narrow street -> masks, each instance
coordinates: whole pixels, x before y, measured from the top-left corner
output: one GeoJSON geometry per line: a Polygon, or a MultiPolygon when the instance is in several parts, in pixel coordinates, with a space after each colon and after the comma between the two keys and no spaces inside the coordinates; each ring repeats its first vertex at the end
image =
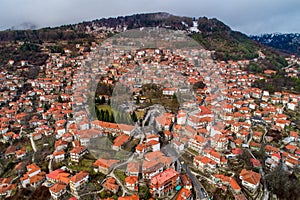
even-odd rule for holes
{"type": "Polygon", "coordinates": [[[36,145],[33,139],[32,135],[28,136],[30,137],[30,140],[32,148],[34,152],[37,152],[36,145]]]}
{"type": "Polygon", "coordinates": [[[122,192],[122,196],[125,196],[127,194],[132,195],[133,193],[126,188],[123,184],[121,180],[117,179],[119,178],[115,176],[114,171],[118,168],[132,161],[134,156],[134,153],[128,160],[115,166],[107,176],[108,178],[109,176],[114,178],[118,184],[122,189],[123,193],[122,192]]]}
{"type": "Polygon", "coordinates": [[[52,162],[53,158],[52,157],[49,161],[48,167],[49,173],[53,171],[52,168],[52,162]]]}
{"type": "MultiPolygon", "coordinates": [[[[203,186],[192,172],[187,165],[187,164],[184,163],[182,167],[183,167],[183,168],[186,172],[189,178],[191,178],[196,194],[196,200],[202,200],[206,199],[204,195],[201,190],[201,187],[205,192],[205,188],[203,186]]],[[[181,158],[179,158],[179,161],[182,162],[181,158]]]]}
{"type": "Polygon", "coordinates": [[[31,146],[33,150],[32,159],[33,164],[35,161],[35,154],[37,151],[36,145],[33,139],[32,135],[28,136],[30,137],[31,146]]]}
{"type": "MultiPolygon", "coordinates": [[[[182,159],[178,154],[175,149],[171,149],[165,150],[167,149],[162,149],[162,152],[166,154],[168,156],[174,158],[178,158],[179,163],[183,163],[182,166],[182,170],[183,168],[190,179],[191,177],[191,179],[193,183],[194,189],[196,193],[196,200],[202,200],[206,199],[206,198],[202,192],[203,191],[201,190],[205,191],[206,192],[204,187],[203,186],[199,181],[192,171],[190,169],[186,163],[182,159]],[[202,188],[202,190],[200,189],[202,188]]],[[[171,148],[170,146],[169,148],[171,148]]]]}

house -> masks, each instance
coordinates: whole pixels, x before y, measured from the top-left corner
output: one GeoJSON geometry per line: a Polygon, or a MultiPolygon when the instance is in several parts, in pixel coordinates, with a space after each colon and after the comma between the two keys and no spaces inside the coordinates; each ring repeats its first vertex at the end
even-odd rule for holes
{"type": "Polygon", "coordinates": [[[127,135],[131,135],[131,133],[135,130],[135,126],[131,125],[123,124],[119,124],[117,125],[119,130],[120,131],[127,135]]]}
{"type": "Polygon", "coordinates": [[[288,167],[293,168],[294,168],[294,167],[299,165],[299,161],[296,159],[289,157],[290,158],[286,158],[284,162],[288,167]]]}
{"type": "Polygon", "coordinates": [[[119,186],[116,182],[115,178],[111,177],[107,178],[105,182],[103,184],[103,188],[106,190],[113,192],[115,194],[118,192],[119,188],[119,186]]]}
{"type": "Polygon", "coordinates": [[[164,129],[163,134],[166,140],[170,140],[172,135],[170,131],[169,130],[165,130],[164,129]]]}
{"type": "Polygon", "coordinates": [[[34,188],[36,188],[42,184],[45,180],[45,176],[46,174],[45,172],[41,172],[37,174],[37,175],[30,177],[30,186],[34,188]]]}
{"type": "Polygon", "coordinates": [[[173,141],[172,145],[174,148],[175,149],[179,152],[182,152],[184,149],[184,144],[176,140],[174,141],[173,141]]]}
{"type": "Polygon", "coordinates": [[[192,198],[192,192],[189,190],[185,188],[181,188],[178,193],[175,199],[176,200],[191,200],[192,198]]]}
{"type": "Polygon", "coordinates": [[[189,148],[190,148],[198,152],[201,152],[206,143],[207,139],[206,141],[206,138],[200,135],[195,135],[194,137],[189,140],[188,144],[189,148]]]}
{"type": "Polygon", "coordinates": [[[54,200],[57,200],[61,198],[61,196],[63,196],[66,192],[67,190],[66,189],[67,185],[63,183],[57,183],[55,184],[51,187],[49,189],[51,196],[54,200]]]}
{"type": "Polygon", "coordinates": [[[53,171],[46,175],[46,179],[50,182],[55,183],[63,183],[67,185],[69,184],[71,175],[63,170],[59,168],[60,169],[57,169],[53,171]]]}
{"type": "Polygon", "coordinates": [[[169,96],[173,96],[178,90],[177,88],[164,88],[163,91],[163,95],[169,96]]]}
{"type": "Polygon", "coordinates": [[[19,163],[15,165],[14,169],[13,169],[15,174],[20,174],[25,172],[26,171],[26,167],[27,163],[26,161],[22,162],[19,162],[19,163]]]}
{"type": "Polygon", "coordinates": [[[298,105],[296,102],[290,102],[288,103],[287,104],[287,108],[291,110],[295,111],[298,105]]]}
{"type": "Polygon", "coordinates": [[[126,175],[131,176],[138,176],[140,171],[140,166],[139,162],[129,162],[127,165],[126,171],[126,175]]]}
{"type": "Polygon", "coordinates": [[[158,151],[160,151],[160,142],[159,142],[155,140],[150,140],[150,141],[146,143],[146,147],[147,145],[153,152],[158,151]]]}
{"type": "Polygon", "coordinates": [[[163,164],[165,168],[173,167],[173,158],[171,157],[166,156],[165,154],[160,151],[156,151],[154,152],[150,152],[144,155],[146,161],[152,161],[159,162],[163,164]]]}
{"type": "Polygon", "coordinates": [[[290,125],[290,121],[289,120],[285,120],[279,119],[277,121],[276,119],[275,125],[281,128],[282,129],[286,128],[285,127],[290,125]]]}
{"type": "Polygon", "coordinates": [[[151,147],[146,144],[142,143],[143,144],[138,144],[135,149],[136,152],[141,158],[142,156],[145,152],[147,152],[151,150],[151,147]]]}
{"type": "Polygon", "coordinates": [[[187,112],[183,110],[179,110],[177,116],[177,124],[182,125],[184,125],[186,122],[187,116],[187,112]]]}
{"type": "Polygon", "coordinates": [[[99,158],[99,159],[95,161],[93,165],[96,172],[100,172],[104,174],[108,174],[109,172],[112,168],[114,166],[121,161],[119,160],[109,160],[101,158],[99,158]]]}
{"type": "Polygon", "coordinates": [[[20,149],[15,152],[16,156],[16,158],[21,160],[22,159],[27,155],[27,151],[25,147],[24,147],[20,149]]]}
{"type": "Polygon", "coordinates": [[[155,118],[155,119],[156,128],[159,130],[169,130],[171,125],[174,121],[175,119],[175,115],[170,113],[165,113],[155,118]]]}
{"type": "Polygon", "coordinates": [[[59,139],[60,140],[56,140],[54,147],[56,151],[60,151],[67,148],[68,142],[63,141],[59,139]]]}
{"type": "Polygon", "coordinates": [[[74,147],[70,152],[70,160],[73,162],[77,162],[77,163],[81,160],[84,155],[88,153],[88,151],[86,147],[87,146],[76,146],[78,147],[74,147]]]}
{"type": "Polygon", "coordinates": [[[129,176],[125,178],[125,186],[130,190],[134,191],[138,191],[138,177],[136,176],[129,176]]]}
{"type": "Polygon", "coordinates": [[[80,144],[83,146],[88,146],[90,143],[92,139],[96,138],[102,134],[102,131],[101,131],[94,129],[91,129],[87,130],[80,130],[76,136],[77,136],[78,139],[79,137],[80,144]]]}
{"type": "Polygon", "coordinates": [[[152,140],[160,142],[159,141],[159,135],[155,134],[149,134],[151,135],[147,135],[146,138],[146,142],[148,142],[152,140]]]}
{"type": "Polygon", "coordinates": [[[212,171],[216,169],[217,165],[217,163],[213,160],[209,158],[206,156],[195,156],[193,162],[194,166],[195,166],[200,169],[206,169],[210,171],[212,171]]]}
{"type": "Polygon", "coordinates": [[[227,161],[224,156],[223,156],[218,152],[212,149],[210,150],[206,150],[204,151],[204,155],[216,162],[216,163],[220,165],[224,164],[224,162],[227,163],[227,161]]]}
{"type": "Polygon", "coordinates": [[[16,188],[16,184],[11,184],[12,182],[12,178],[0,178],[0,198],[6,199],[6,198],[11,196],[12,191],[16,188]]]}
{"type": "Polygon", "coordinates": [[[62,149],[61,151],[56,151],[52,154],[53,158],[57,163],[63,161],[65,158],[65,153],[62,149]]]}
{"type": "Polygon", "coordinates": [[[72,142],[73,140],[73,136],[70,132],[66,132],[68,133],[63,134],[61,139],[66,142],[72,142]]]}
{"type": "Polygon", "coordinates": [[[251,162],[254,168],[260,168],[261,166],[261,164],[259,160],[252,158],[250,158],[250,162],[251,162]]]}
{"type": "Polygon", "coordinates": [[[247,188],[251,190],[252,191],[256,191],[258,189],[260,182],[261,176],[260,174],[255,172],[251,170],[248,170],[244,169],[240,172],[239,177],[242,181],[242,185],[247,188]]]}
{"type": "Polygon", "coordinates": [[[262,138],[263,134],[263,133],[258,131],[254,131],[253,134],[253,140],[257,141],[255,142],[260,142],[262,138]]]}
{"type": "Polygon", "coordinates": [[[215,134],[211,141],[212,142],[212,146],[214,146],[216,150],[220,151],[221,150],[227,150],[229,142],[228,138],[224,135],[220,134],[215,134]]]}
{"type": "Polygon", "coordinates": [[[31,186],[35,188],[39,186],[45,179],[45,172],[42,172],[40,168],[35,164],[34,163],[26,166],[27,172],[27,173],[23,175],[20,179],[21,183],[23,188],[25,188],[29,186],[31,186]]]}
{"type": "Polygon", "coordinates": [[[142,175],[143,179],[150,179],[154,176],[158,174],[163,171],[164,167],[164,164],[156,161],[143,161],[142,168],[142,175]]]}
{"type": "Polygon", "coordinates": [[[130,136],[125,134],[123,134],[119,136],[114,140],[114,144],[112,145],[112,149],[117,151],[121,150],[121,146],[125,144],[129,140],[130,136]]]}
{"type": "Polygon", "coordinates": [[[5,150],[4,155],[5,159],[8,159],[16,155],[17,147],[12,145],[10,146],[5,150]]]}
{"type": "Polygon", "coordinates": [[[189,177],[185,174],[181,174],[180,177],[181,181],[181,185],[185,188],[189,190],[191,190],[193,186],[192,184],[192,180],[189,178],[191,177],[189,177]]]}
{"type": "Polygon", "coordinates": [[[179,173],[173,169],[171,168],[169,168],[152,177],[150,181],[150,192],[153,196],[158,195],[159,197],[163,196],[174,189],[177,185],[179,181],[179,173]]]}
{"type": "Polygon", "coordinates": [[[275,153],[277,153],[281,150],[278,148],[274,147],[270,145],[266,145],[265,148],[265,152],[269,155],[275,153]]]}
{"type": "Polygon", "coordinates": [[[70,189],[72,194],[77,195],[78,195],[79,190],[83,188],[86,183],[87,185],[87,183],[89,179],[89,173],[82,171],[81,171],[78,173],[72,177],[71,177],[70,181],[69,185],[70,183],[70,189]]]}
{"type": "Polygon", "coordinates": [[[286,145],[285,148],[287,151],[293,154],[294,154],[297,148],[297,145],[293,144],[289,143],[291,144],[286,145]]]}

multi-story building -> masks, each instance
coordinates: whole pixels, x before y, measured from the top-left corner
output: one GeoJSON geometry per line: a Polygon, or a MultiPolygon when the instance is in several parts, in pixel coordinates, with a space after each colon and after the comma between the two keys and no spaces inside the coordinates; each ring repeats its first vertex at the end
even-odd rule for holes
{"type": "Polygon", "coordinates": [[[61,199],[59,198],[65,194],[67,190],[66,189],[67,185],[66,185],[62,183],[57,183],[55,184],[51,187],[49,189],[51,196],[54,200],[56,200],[61,199]]]}
{"type": "Polygon", "coordinates": [[[159,197],[163,196],[172,190],[176,187],[179,181],[179,173],[173,169],[171,168],[169,168],[151,178],[150,185],[150,191],[153,196],[158,195],[159,197]]]}
{"type": "Polygon", "coordinates": [[[83,187],[88,181],[89,177],[89,173],[82,171],[80,171],[80,172],[73,176],[70,180],[70,188],[71,192],[75,195],[78,195],[79,190],[83,188],[83,187]]]}
{"type": "Polygon", "coordinates": [[[77,146],[79,147],[74,147],[70,152],[70,160],[73,162],[79,162],[84,155],[88,152],[86,147],[84,146],[77,146]]]}

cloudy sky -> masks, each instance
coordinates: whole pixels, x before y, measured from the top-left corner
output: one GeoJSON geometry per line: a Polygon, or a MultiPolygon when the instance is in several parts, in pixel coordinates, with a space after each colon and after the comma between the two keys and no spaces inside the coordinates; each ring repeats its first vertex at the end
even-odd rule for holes
{"type": "Polygon", "coordinates": [[[128,15],[140,13],[164,11],[175,15],[196,17],[205,16],[209,18],[217,18],[227,24],[233,29],[249,34],[255,34],[281,32],[285,33],[294,32],[300,33],[300,0],[104,0],[11,0],[0,0],[0,30],[8,29],[13,26],[18,26],[23,23],[32,23],[39,27],[52,26],[74,23],[91,20],[99,18],[128,15]]]}

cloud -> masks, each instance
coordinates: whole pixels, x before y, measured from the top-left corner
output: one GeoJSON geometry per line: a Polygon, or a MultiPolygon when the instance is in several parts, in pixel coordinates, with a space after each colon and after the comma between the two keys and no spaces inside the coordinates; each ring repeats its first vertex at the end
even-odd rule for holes
{"type": "Polygon", "coordinates": [[[38,0],[0,0],[1,7],[0,10],[0,29],[6,29],[27,22],[34,24],[40,27],[51,26],[74,23],[105,17],[129,15],[137,13],[155,12],[162,11],[177,15],[194,17],[205,16],[210,18],[214,17],[219,19],[233,28],[246,33],[253,34],[268,32],[300,32],[300,27],[297,23],[300,17],[299,6],[300,8],[300,1],[296,0],[242,0],[154,0],[150,1],[146,0],[88,0],[84,1],[80,0],[50,0],[46,1],[38,0]]]}

